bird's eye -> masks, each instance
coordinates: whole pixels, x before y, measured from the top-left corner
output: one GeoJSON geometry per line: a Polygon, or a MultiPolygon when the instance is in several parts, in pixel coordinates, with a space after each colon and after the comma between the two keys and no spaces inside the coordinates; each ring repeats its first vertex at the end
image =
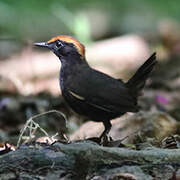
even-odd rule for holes
{"type": "Polygon", "coordinates": [[[59,47],[63,46],[62,41],[61,43],[58,39],[56,42],[56,46],[59,47]]]}

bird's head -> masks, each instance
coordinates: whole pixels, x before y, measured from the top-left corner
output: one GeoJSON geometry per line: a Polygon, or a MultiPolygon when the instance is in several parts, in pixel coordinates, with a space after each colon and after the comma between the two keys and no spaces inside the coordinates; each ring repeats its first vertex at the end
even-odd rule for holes
{"type": "Polygon", "coordinates": [[[74,38],[70,36],[64,35],[60,35],[53,38],[46,42],[35,43],[36,46],[45,47],[49,49],[55,53],[60,59],[72,56],[78,56],[82,59],[85,59],[85,48],[79,41],[74,38]]]}

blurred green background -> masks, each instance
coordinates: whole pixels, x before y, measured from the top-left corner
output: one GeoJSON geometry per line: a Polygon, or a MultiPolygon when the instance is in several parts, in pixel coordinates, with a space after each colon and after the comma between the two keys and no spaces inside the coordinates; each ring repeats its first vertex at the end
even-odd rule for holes
{"type": "Polygon", "coordinates": [[[36,40],[49,39],[49,38],[58,34],[72,34],[81,41],[83,42],[110,37],[132,32],[145,33],[150,33],[156,31],[159,23],[163,20],[170,19],[177,21],[180,19],[180,4],[179,0],[168,1],[158,0],[121,0],[117,1],[99,0],[42,0],[23,0],[19,1],[9,0],[0,0],[0,39],[15,39],[19,41],[36,40]]]}

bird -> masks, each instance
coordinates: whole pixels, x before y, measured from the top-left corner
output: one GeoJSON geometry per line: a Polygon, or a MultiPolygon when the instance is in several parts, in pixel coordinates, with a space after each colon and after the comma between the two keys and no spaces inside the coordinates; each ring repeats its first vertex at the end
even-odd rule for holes
{"type": "Polygon", "coordinates": [[[154,67],[157,62],[156,57],[156,53],[154,52],[135,73],[126,83],[123,80],[112,77],[104,73],[94,69],[89,65],[85,55],[85,46],[73,37],[68,35],[60,35],[50,39],[49,41],[43,42],[34,43],[35,46],[45,47],[52,51],[59,59],[61,63],[60,74],[59,78],[61,91],[64,98],[66,102],[72,110],[81,115],[85,116],[91,120],[97,122],[102,122],[104,126],[104,130],[99,137],[100,139],[106,136],[109,132],[112,126],[111,120],[121,116],[128,112],[137,112],[141,109],[138,104],[138,98],[141,94],[142,90],[144,87],[146,81],[154,67]]]}

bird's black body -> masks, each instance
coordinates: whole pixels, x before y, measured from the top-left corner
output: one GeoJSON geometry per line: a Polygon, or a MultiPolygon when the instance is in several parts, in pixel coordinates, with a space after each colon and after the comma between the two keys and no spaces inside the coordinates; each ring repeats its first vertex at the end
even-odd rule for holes
{"type": "MultiPolygon", "coordinates": [[[[76,112],[85,116],[94,121],[103,122],[105,129],[101,136],[105,134],[110,130],[111,126],[110,120],[120,116],[127,112],[137,112],[139,109],[137,103],[137,98],[145,84],[145,82],[153,68],[156,62],[155,53],[142,65],[131,79],[126,83],[118,79],[109,76],[101,72],[95,70],[89,66],[87,62],[83,53],[81,44],[75,44],[79,41],[73,40],[76,42],[68,42],[64,39],[58,38],[63,36],[58,37],[48,43],[48,47],[60,58],[62,66],[60,72],[60,83],[62,94],[66,101],[72,109],[76,112]],[[58,48],[57,41],[62,44],[58,48]]],[[[69,37],[65,36],[67,38],[69,37]]]]}

